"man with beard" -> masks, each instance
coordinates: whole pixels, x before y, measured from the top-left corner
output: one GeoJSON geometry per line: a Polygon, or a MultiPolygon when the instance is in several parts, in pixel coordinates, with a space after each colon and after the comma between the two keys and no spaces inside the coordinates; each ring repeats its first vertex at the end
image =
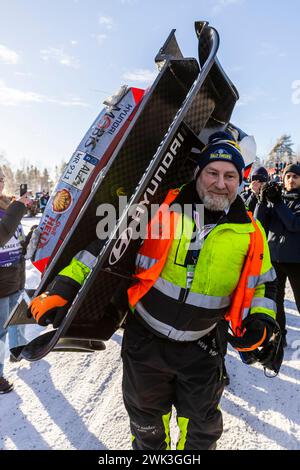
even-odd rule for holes
{"type": "Polygon", "coordinates": [[[267,184],[262,187],[261,192],[261,203],[256,207],[255,216],[263,225],[268,235],[268,239],[270,250],[272,263],[276,271],[278,280],[277,293],[277,319],[282,331],[284,344],[286,347],[286,318],[284,308],[284,301],[286,281],[289,280],[292,288],[298,310],[300,312],[300,164],[291,164],[285,167],[283,175],[283,193],[279,184],[267,184]]]}
{"type": "MultiPolygon", "coordinates": [[[[134,281],[127,290],[127,303],[131,307],[127,317],[122,347],[123,368],[123,398],[130,420],[133,449],[156,450],[170,449],[170,419],[173,405],[176,409],[180,435],[176,449],[202,450],[215,448],[223,428],[219,402],[224,388],[223,373],[223,345],[221,325],[225,317],[230,321],[234,336],[229,336],[230,342],[240,351],[251,351],[268,346],[276,326],[274,292],[275,273],[271,265],[267,242],[263,231],[247,213],[242,200],[237,194],[243,175],[244,162],[238,144],[226,133],[217,133],[211,137],[209,143],[199,155],[195,179],[181,188],[169,191],[163,204],[149,223],[147,234],[137,253],[134,281]]],[[[93,257],[99,252],[93,244],[73,258],[71,264],[62,270],[46,292],[31,302],[31,313],[40,324],[51,322],[58,324],[62,315],[60,308],[69,304],[89,271],[93,257]]]]}

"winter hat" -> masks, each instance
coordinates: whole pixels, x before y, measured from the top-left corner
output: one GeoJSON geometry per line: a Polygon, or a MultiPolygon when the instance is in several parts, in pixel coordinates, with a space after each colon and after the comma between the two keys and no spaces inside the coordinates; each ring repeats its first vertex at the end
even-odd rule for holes
{"type": "Polygon", "coordinates": [[[286,174],[286,173],[291,172],[296,174],[300,176],[300,165],[298,164],[289,164],[291,165],[287,165],[284,169],[283,176],[283,180],[286,174]]]}
{"type": "Polygon", "coordinates": [[[252,173],[251,177],[251,181],[257,180],[261,182],[267,182],[269,179],[268,171],[263,167],[257,167],[252,173]]]}
{"type": "Polygon", "coordinates": [[[239,174],[240,183],[242,182],[243,176],[243,171],[245,164],[239,145],[234,141],[232,135],[226,132],[216,132],[210,136],[208,143],[197,157],[198,170],[197,175],[198,176],[205,166],[212,162],[219,161],[224,161],[232,163],[236,168],[239,174]]]}

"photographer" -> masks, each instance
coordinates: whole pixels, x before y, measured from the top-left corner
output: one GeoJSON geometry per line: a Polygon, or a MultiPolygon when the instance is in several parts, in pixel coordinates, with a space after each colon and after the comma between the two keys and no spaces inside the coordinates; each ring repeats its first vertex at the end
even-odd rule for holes
{"type": "Polygon", "coordinates": [[[26,342],[24,336],[24,327],[20,327],[12,326],[7,330],[2,327],[16,303],[24,287],[25,281],[25,262],[22,253],[23,249],[22,244],[25,238],[22,227],[20,223],[22,218],[26,211],[26,206],[31,203],[27,193],[15,201],[3,194],[5,180],[5,176],[0,168],[0,394],[11,392],[13,386],[3,375],[5,352],[5,342],[7,331],[9,336],[9,342],[11,347],[20,346],[26,342]]]}
{"type": "Polygon", "coordinates": [[[300,312],[300,165],[296,164],[290,164],[284,169],[283,178],[283,188],[277,183],[273,182],[264,184],[261,189],[259,197],[260,201],[256,208],[254,215],[262,224],[267,232],[272,262],[277,274],[278,283],[276,303],[277,303],[277,319],[282,331],[284,344],[286,347],[286,321],[284,307],[285,285],[288,278],[292,288],[298,310],[300,312]]]}
{"type": "Polygon", "coordinates": [[[241,195],[247,209],[253,213],[257,204],[260,191],[263,184],[264,183],[269,181],[269,176],[267,170],[263,167],[259,167],[254,170],[251,176],[251,182],[249,187],[249,191],[242,194],[241,195]]]}

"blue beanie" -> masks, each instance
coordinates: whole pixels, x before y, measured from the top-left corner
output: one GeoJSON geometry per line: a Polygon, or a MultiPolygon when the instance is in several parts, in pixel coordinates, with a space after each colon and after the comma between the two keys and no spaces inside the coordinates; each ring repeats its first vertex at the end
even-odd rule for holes
{"type": "Polygon", "coordinates": [[[210,136],[208,143],[202,151],[197,158],[197,164],[199,169],[198,176],[203,169],[203,168],[210,163],[217,161],[224,161],[232,163],[236,168],[238,172],[239,176],[240,182],[241,183],[243,179],[243,171],[245,164],[239,145],[234,141],[232,135],[226,132],[216,132],[210,136]]]}

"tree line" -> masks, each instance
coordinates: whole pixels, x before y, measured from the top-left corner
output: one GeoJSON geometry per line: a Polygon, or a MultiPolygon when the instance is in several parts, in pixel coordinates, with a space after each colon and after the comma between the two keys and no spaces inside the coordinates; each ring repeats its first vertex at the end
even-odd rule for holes
{"type": "Polygon", "coordinates": [[[19,188],[21,184],[27,183],[28,191],[32,191],[33,196],[37,192],[45,191],[51,193],[56,183],[61,176],[66,165],[64,162],[55,166],[54,172],[45,167],[41,170],[37,166],[28,164],[23,164],[21,168],[14,169],[4,156],[0,154],[0,167],[5,176],[5,193],[8,195],[19,195],[19,188]]]}

